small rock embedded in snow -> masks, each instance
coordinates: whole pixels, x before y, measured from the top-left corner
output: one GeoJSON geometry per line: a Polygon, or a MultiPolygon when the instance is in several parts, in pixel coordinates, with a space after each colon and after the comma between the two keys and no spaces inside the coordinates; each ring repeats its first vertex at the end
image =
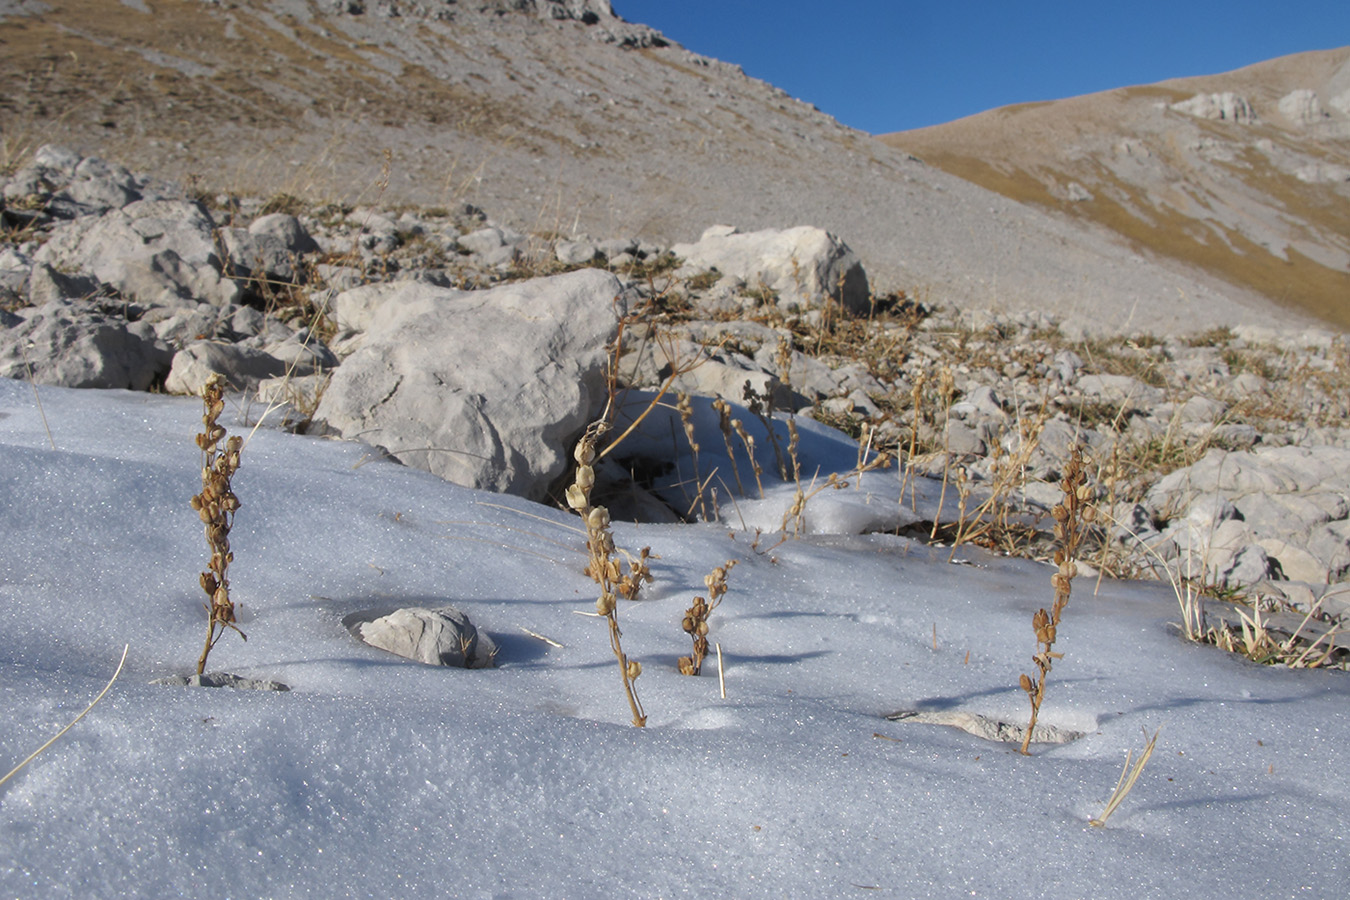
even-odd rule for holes
{"type": "Polygon", "coordinates": [[[470,668],[491,667],[498,648],[486,634],[479,633],[464,613],[452,607],[433,609],[411,607],[383,613],[373,611],[351,614],[343,620],[351,632],[367,644],[415,661],[430,665],[470,668]]]}
{"type": "Polygon", "coordinates": [[[251,679],[228,673],[208,673],[203,675],[179,676],[165,676],[151,680],[151,684],[171,686],[218,687],[229,687],[242,690],[253,690],[286,692],[290,690],[289,685],[265,679],[251,679]]]}

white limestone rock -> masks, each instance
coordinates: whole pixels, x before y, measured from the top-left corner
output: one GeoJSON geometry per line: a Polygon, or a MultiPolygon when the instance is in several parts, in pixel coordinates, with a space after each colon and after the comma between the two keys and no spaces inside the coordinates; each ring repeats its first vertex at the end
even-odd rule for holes
{"type": "Polygon", "coordinates": [[[148,305],[173,305],[183,300],[204,301],[219,305],[235,302],[241,293],[238,285],[224,275],[216,247],[213,221],[201,205],[184,201],[158,200],[138,200],[121,209],[82,217],[56,227],[34,259],[64,272],[91,275],[127,297],[148,305]]]}
{"type": "Polygon", "coordinates": [[[1257,121],[1257,117],[1251,105],[1247,99],[1233,92],[1198,94],[1188,100],[1172,104],[1171,109],[1201,118],[1233,122],[1239,124],[1251,124],[1257,121]]]}
{"type": "MultiPolygon", "coordinates": [[[[611,273],[587,269],[558,276],[508,284],[486,291],[463,292],[411,284],[405,287],[415,307],[383,320],[376,314],[357,348],[336,371],[315,415],[315,429],[352,437],[380,447],[397,460],[462,485],[541,499],[567,466],[573,441],[604,405],[604,367],[608,345],[617,332],[616,299],[622,308],[623,285],[611,273]]],[[[401,290],[384,298],[396,308],[404,302],[401,290]]]]}
{"type": "Polygon", "coordinates": [[[83,304],[55,301],[43,306],[24,310],[5,323],[7,327],[0,331],[0,377],[27,378],[30,363],[35,382],[66,387],[145,390],[168,369],[170,357],[168,349],[156,341],[152,330],[140,323],[128,324],[125,319],[100,313],[83,304]]]}
{"type": "Polygon", "coordinates": [[[356,637],[369,645],[426,665],[466,668],[485,668],[493,665],[497,649],[491,638],[476,629],[464,612],[452,607],[435,608],[409,607],[382,614],[357,613],[347,617],[344,622],[356,637]]]}
{"type": "Polygon", "coordinates": [[[863,314],[870,310],[870,297],[867,277],[859,258],[840,238],[818,228],[802,226],[781,231],[772,229],[742,235],[729,226],[713,226],[705,231],[697,243],[675,244],[670,251],[689,265],[716,270],[754,287],[762,285],[778,293],[780,306],[819,307],[827,296],[841,303],[851,312],[863,314]]]}
{"type": "Polygon", "coordinates": [[[1277,107],[1281,115],[1293,125],[1305,127],[1318,123],[1328,115],[1321,104],[1316,91],[1308,89],[1298,89],[1287,94],[1278,101],[1277,107]]]}

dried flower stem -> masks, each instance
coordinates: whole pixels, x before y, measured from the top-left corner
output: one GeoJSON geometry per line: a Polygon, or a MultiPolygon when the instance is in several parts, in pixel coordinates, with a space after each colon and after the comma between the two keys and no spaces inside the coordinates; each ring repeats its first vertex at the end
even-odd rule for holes
{"type": "Polygon", "coordinates": [[[628,658],[621,647],[621,633],[617,621],[617,598],[621,594],[631,599],[635,597],[642,582],[652,580],[645,563],[651,552],[645,547],[637,562],[630,561],[629,575],[623,576],[619,561],[614,558],[615,547],[610,529],[610,519],[607,508],[590,506],[590,493],[595,481],[592,465],[596,459],[596,443],[609,427],[603,420],[591,425],[576,446],[574,453],[578,466],[574,482],[566,491],[567,505],[577,512],[586,524],[589,560],[587,572],[600,586],[601,592],[596,604],[596,612],[607,620],[611,647],[618,662],[625,693],[635,726],[642,727],[646,725],[646,716],[635,689],[635,680],[640,676],[642,668],[640,662],[628,658]]]}
{"type": "Polygon", "coordinates": [[[706,637],[708,630],[708,618],[713,610],[717,608],[727,591],[726,575],[736,564],[736,560],[728,560],[725,565],[717,567],[704,579],[708,594],[707,600],[701,596],[696,597],[682,620],[682,630],[691,636],[693,643],[692,656],[679,658],[678,665],[681,674],[695,676],[701,674],[701,666],[708,652],[708,644],[706,637]]]}
{"type": "Polygon", "coordinates": [[[224,377],[217,373],[208,379],[202,390],[205,411],[202,418],[204,430],[196,436],[196,443],[203,453],[202,491],[189,502],[203,522],[211,556],[207,571],[200,574],[200,584],[209,599],[205,606],[208,612],[208,633],[202,653],[197,664],[197,674],[203,674],[210,652],[227,629],[237,631],[246,641],[246,636],[237,628],[234,607],[229,595],[228,569],[233,557],[228,538],[235,512],[241,505],[232,490],[231,479],[239,468],[242,437],[229,437],[222,451],[218,446],[227,430],[216,422],[224,407],[224,377]]]}
{"type": "Polygon", "coordinates": [[[1087,502],[1090,496],[1083,467],[1081,447],[1074,445],[1060,485],[1065,499],[1051,511],[1055,519],[1054,533],[1058,544],[1054,559],[1058,569],[1051,579],[1056,594],[1051,611],[1039,609],[1032,619],[1038,643],[1038,652],[1032,657],[1038,673],[1034,679],[1025,674],[1020,676],[1020,686],[1029,695],[1032,711],[1020,750],[1021,754],[1028,755],[1028,748],[1044,697],[1048,677],[1055,659],[1062,658],[1062,654],[1053,651],[1058,626],[1071,593],[1071,582],[1076,573],[1075,557],[1088,527],[1095,517],[1095,510],[1087,502]]]}

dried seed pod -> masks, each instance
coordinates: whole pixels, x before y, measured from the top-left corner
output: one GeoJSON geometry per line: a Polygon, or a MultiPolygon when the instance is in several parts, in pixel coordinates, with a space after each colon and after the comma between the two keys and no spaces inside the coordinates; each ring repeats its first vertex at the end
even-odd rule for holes
{"type": "Polygon", "coordinates": [[[595,532],[602,531],[608,527],[610,523],[610,517],[608,511],[605,507],[594,507],[587,516],[587,526],[590,531],[595,532]]]}
{"type": "Polygon", "coordinates": [[[595,453],[593,444],[589,436],[583,438],[578,443],[574,449],[574,459],[581,465],[591,465],[595,458],[595,453]]]}
{"type": "Polygon", "coordinates": [[[589,501],[585,490],[576,484],[572,484],[566,489],[565,496],[569,507],[574,510],[579,511],[588,507],[589,501]]]}
{"type": "Polygon", "coordinates": [[[577,470],[575,478],[575,482],[576,486],[588,491],[594,486],[595,480],[595,476],[594,469],[589,465],[581,465],[577,470]]]}
{"type": "Polygon", "coordinates": [[[635,660],[628,661],[626,673],[629,680],[636,680],[640,675],[642,671],[641,663],[635,660]]]}
{"type": "Polygon", "coordinates": [[[1025,692],[1033,695],[1034,691],[1033,685],[1030,679],[1025,673],[1020,676],[1020,685],[1025,692]]]}
{"type": "Polygon", "coordinates": [[[604,616],[608,616],[612,614],[616,607],[616,598],[614,594],[605,591],[596,602],[596,610],[599,615],[604,616]]]}

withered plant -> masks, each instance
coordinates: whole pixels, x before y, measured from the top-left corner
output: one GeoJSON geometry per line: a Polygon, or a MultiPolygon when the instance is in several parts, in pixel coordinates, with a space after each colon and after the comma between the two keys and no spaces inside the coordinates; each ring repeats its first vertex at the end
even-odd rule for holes
{"type": "Polygon", "coordinates": [[[203,431],[196,435],[196,442],[203,455],[201,492],[192,497],[190,505],[198,514],[205,527],[205,535],[211,554],[207,571],[200,574],[200,584],[208,599],[205,605],[208,615],[208,633],[203,650],[197,664],[197,674],[203,674],[209,653],[227,630],[234,630],[246,641],[246,636],[237,627],[234,605],[229,594],[228,569],[233,560],[228,537],[239,502],[232,489],[231,479],[239,468],[242,437],[230,436],[222,448],[220,444],[227,430],[217,422],[224,409],[225,378],[217,372],[208,379],[202,390],[204,406],[203,431]]]}
{"type": "Polygon", "coordinates": [[[745,497],[744,487],[740,478],[732,438],[733,428],[730,405],[725,399],[718,397],[712,401],[712,406],[719,416],[719,428],[723,436],[724,442],[739,495],[745,497]]]}
{"type": "Polygon", "coordinates": [[[938,390],[942,399],[944,412],[943,431],[944,436],[943,453],[944,464],[942,486],[940,491],[937,511],[934,515],[933,527],[929,540],[935,540],[939,528],[948,485],[951,466],[950,437],[950,422],[951,410],[956,394],[955,380],[950,368],[944,367],[940,372],[938,378],[938,390]]]}
{"type": "Polygon", "coordinates": [[[1054,555],[1057,570],[1050,579],[1055,591],[1055,599],[1050,612],[1041,607],[1034,615],[1033,623],[1039,650],[1032,658],[1038,672],[1034,678],[1025,674],[1020,676],[1020,685],[1029,697],[1032,711],[1020,750],[1026,756],[1054,660],[1063,656],[1053,650],[1063,611],[1070,598],[1072,580],[1076,573],[1076,556],[1090,524],[1095,516],[1095,510],[1088,502],[1090,491],[1084,472],[1081,447],[1074,445],[1060,484],[1065,499],[1051,511],[1055,520],[1054,533],[1058,545],[1054,555]]]}
{"type": "Polygon", "coordinates": [[[737,561],[729,560],[722,566],[717,567],[704,579],[709,597],[696,596],[682,621],[682,630],[691,636],[693,643],[692,655],[678,659],[678,667],[681,674],[695,676],[701,674],[701,665],[708,652],[708,617],[717,608],[727,591],[726,576],[737,561]]]}
{"type": "Polygon", "coordinates": [[[770,440],[774,453],[780,479],[786,481],[789,476],[788,466],[776,433],[773,427],[773,412],[772,389],[768,385],[762,393],[755,390],[747,378],[743,388],[743,398],[746,402],[746,408],[760,420],[770,440]]]}
{"type": "Polygon", "coordinates": [[[913,479],[914,460],[917,453],[922,414],[923,391],[928,377],[922,370],[914,376],[911,392],[912,423],[908,451],[905,457],[905,464],[901,470],[900,503],[903,507],[905,489],[908,483],[910,490],[911,510],[918,510],[913,479]]]}
{"type": "Polygon", "coordinates": [[[1121,775],[1100,816],[1089,820],[1091,826],[1101,828],[1105,826],[1109,818],[1120,805],[1133,788],[1154,751],[1160,732],[1159,728],[1147,742],[1137,762],[1132,765],[1133,751],[1127,751],[1127,757],[1121,775]]]}
{"type": "Polygon", "coordinates": [[[646,726],[646,716],[635,689],[635,682],[642,672],[641,663],[626,656],[621,645],[621,633],[617,619],[617,600],[620,595],[635,598],[642,582],[652,580],[645,564],[650,551],[645,548],[638,561],[630,565],[629,576],[623,576],[610,529],[610,517],[606,507],[590,505],[590,493],[595,481],[592,465],[596,459],[596,443],[609,427],[602,420],[590,426],[576,446],[574,454],[578,466],[574,482],[566,490],[567,505],[581,516],[586,525],[588,558],[587,573],[599,584],[601,593],[596,603],[596,613],[607,620],[611,648],[618,662],[626,696],[636,727],[646,726]]]}

